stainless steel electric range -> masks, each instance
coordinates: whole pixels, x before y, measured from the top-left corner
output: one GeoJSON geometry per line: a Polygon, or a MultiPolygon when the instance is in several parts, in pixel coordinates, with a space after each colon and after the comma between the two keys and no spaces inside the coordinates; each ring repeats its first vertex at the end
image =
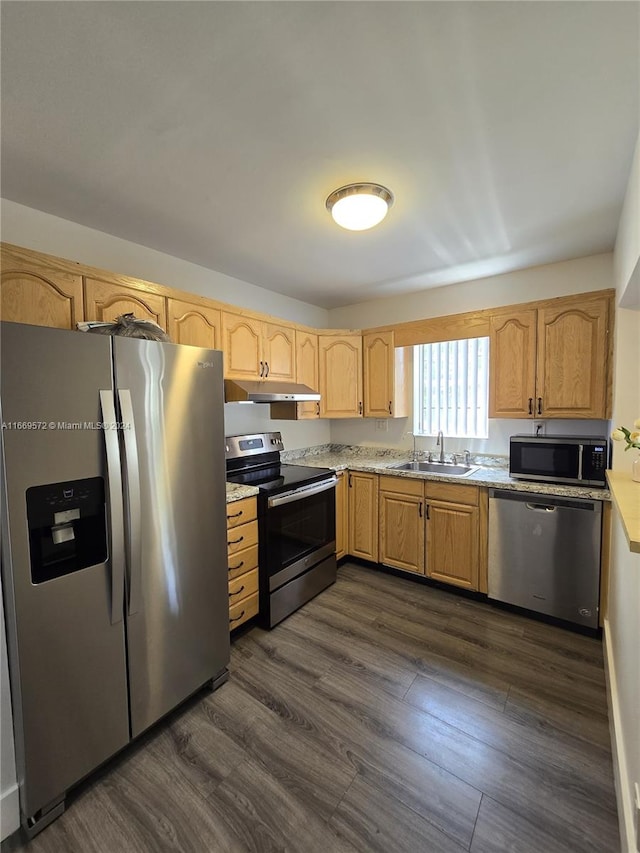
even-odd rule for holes
{"type": "Polygon", "coordinates": [[[227,436],[226,441],[227,481],[239,484],[256,486],[259,490],[258,496],[260,605],[259,622],[265,628],[273,627],[336,580],[335,535],[335,489],[337,478],[331,469],[280,463],[280,451],[284,449],[280,432],[227,436]]]}

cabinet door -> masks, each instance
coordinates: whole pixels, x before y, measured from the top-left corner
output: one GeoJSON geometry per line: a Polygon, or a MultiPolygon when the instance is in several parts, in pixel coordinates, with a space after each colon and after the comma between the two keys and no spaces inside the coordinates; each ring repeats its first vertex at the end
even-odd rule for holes
{"type": "Polygon", "coordinates": [[[320,404],[321,417],[330,418],[344,418],[361,417],[363,413],[362,392],[362,339],[360,335],[338,336],[319,335],[319,378],[321,399],[320,404]]]}
{"type": "Polygon", "coordinates": [[[538,310],[538,356],[536,414],[545,418],[605,418],[608,345],[608,299],[598,299],[565,307],[545,308],[538,310]]]}
{"type": "Polygon", "coordinates": [[[338,480],[336,488],[336,559],[340,559],[347,554],[348,547],[349,525],[347,483],[348,475],[344,470],[336,473],[338,480]]]}
{"type": "Polygon", "coordinates": [[[356,472],[349,472],[348,479],[349,507],[349,554],[374,562],[378,562],[378,475],[356,472]]]}
{"type": "MultiPolygon", "coordinates": [[[[319,387],[318,366],[318,335],[299,331],[296,334],[296,381],[306,385],[316,391],[319,387]]],[[[320,415],[320,403],[316,401],[297,403],[297,419],[317,419],[320,415]]]]}
{"type": "Polygon", "coordinates": [[[489,392],[489,418],[520,418],[533,416],[535,399],[536,347],[536,310],[529,310],[513,314],[492,316],[490,321],[489,392]]]}
{"type": "Polygon", "coordinates": [[[262,354],[262,322],[234,314],[222,311],[222,328],[224,359],[224,377],[254,380],[261,379],[264,372],[264,362],[262,354]]]}
{"type": "Polygon", "coordinates": [[[295,359],[296,355],[295,330],[291,328],[267,323],[263,325],[263,359],[265,363],[264,378],[269,380],[286,381],[295,381],[296,373],[295,359]]]}
{"type": "Polygon", "coordinates": [[[221,349],[221,312],[217,309],[169,298],[167,302],[168,314],[168,332],[173,342],[212,349],[221,349]]]}
{"type": "Polygon", "coordinates": [[[8,250],[2,250],[2,257],[0,318],[6,321],[68,329],[75,329],[76,323],[84,319],[82,283],[82,276],[34,264],[32,270],[28,262],[16,260],[8,250]]]}
{"type": "Polygon", "coordinates": [[[379,561],[389,566],[424,575],[425,540],[424,497],[393,492],[380,492],[380,516],[379,520],[380,540],[379,561]]]}
{"type": "Polygon", "coordinates": [[[363,336],[363,359],[364,417],[384,418],[393,416],[394,378],[395,353],[394,348],[393,332],[380,332],[363,336]]]}
{"type": "Polygon", "coordinates": [[[426,575],[433,579],[472,590],[478,590],[478,507],[437,501],[427,499],[426,546],[426,575]]]}
{"type": "Polygon", "coordinates": [[[159,325],[163,330],[167,328],[166,320],[165,297],[122,285],[90,279],[86,279],[85,286],[85,319],[94,321],[111,322],[122,314],[133,313],[137,319],[151,320],[159,325]]]}

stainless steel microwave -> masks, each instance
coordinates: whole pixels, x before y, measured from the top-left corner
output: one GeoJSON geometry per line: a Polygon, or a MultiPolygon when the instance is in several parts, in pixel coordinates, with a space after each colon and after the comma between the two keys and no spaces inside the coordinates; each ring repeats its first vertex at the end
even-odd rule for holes
{"type": "Polygon", "coordinates": [[[509,471],[511,477],[533,481],[571,484],[602,487],[606,486],[605,472],[608,460],[608,441],[605,437],[563,436],[555,436],[549,435],[537,437],[530,435],[515,435],[510,437],[509,471]]]}

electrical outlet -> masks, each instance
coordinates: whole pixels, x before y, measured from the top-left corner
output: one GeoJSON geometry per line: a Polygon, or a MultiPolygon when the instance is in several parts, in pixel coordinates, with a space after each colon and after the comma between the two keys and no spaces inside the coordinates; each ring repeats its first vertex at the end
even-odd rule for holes
{"type": "Polygon", "coordinates": [[[388,431],[388,420],[384,419],[376,419],[376,423],[375,427],[377,431],[388,431]]]}
{"type": "Polygon", "coordinates": [[[541,436],[545,434],[545,427],[546,425],[544,421],[537,420],[533,422],[533,434],[536,436],[541,436]]]}

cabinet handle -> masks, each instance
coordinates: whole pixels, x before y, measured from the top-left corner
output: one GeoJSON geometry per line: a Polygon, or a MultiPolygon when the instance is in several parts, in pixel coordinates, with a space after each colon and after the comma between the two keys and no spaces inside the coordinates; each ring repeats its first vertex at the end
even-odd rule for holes
{"type": "Polygon", "coordinates": [[[537,411],[538,415],[541,415],[542,413],[542,398],[540,397],[537,398],[538,402],[537,411]]]}
{"type": "Polygon", "coordinates": [[[230,618],[229,622],[231,623],[241,620],[245,614],[245,610],[243,610],[239,616],[234,618],[230,618]]]}
{"type": "Polygon", "coordinates": [[[227,520],[239,517],[244,514],[242,510],[237,513],[229,515],[227,515],[227,520]]]}
{"type": "Polygon", "coordinates": [[[359,414],[362,414],[363,412],[363,406],[362,401],[359,401],[358,406],[358,410],[359,414]]]}
{"type": "Polygon", "coordinates": [[[426,520],[430,520],[430,507],[428,503],[425,503],[425,506],[426,520]]]}
{"type": "Polygon", "coordinates": [[[264,363],[262,360],[258,363],[260,363],[260,378],[262,378],[264,374],[264,363]]]}
{"type": "Polygon", "coordinates": [[[244,583],[236,592],[230,593],[229,592],[229,597],[231,597],[240,594],[245,588],[244,583]]]}
{"type": "Polygon", "coordinates": [[[234,571],[240,568],[244,565],[244,560],[241,560],[240,563],[235,566],[229,566],[229,572],[234,571]]]}
{"type": "Polygon", "coordinates": [[[319,400],[316,404],[316,413],[319,418],[320,415],[320,404],[319,400]]]}
{"type": "Polygon", "coordinates": [[[266,370],[265,377],[266,379],[268,377],[270,368],[268,362],[265,362],[265,366],[266,370]]]}
{"type": "Polygon", "coordinates": [[[531,396],[528,401],[528,414],[531,415],[533,414],[533,399],[531,396]]]}
{"type": "Polygon", "coordinates": [[[352,488],[352,476],[350,473],[348,479],[348,484],[349,488],[352,488]]]}
{"type": "Polygon", "coordinates": [[[389,415],[392,415],[392,401],[389,401],[389,415]]]}
{"type": "Polygon", "coordinates": [[[243,541],[244,537],[244,535],[239,538],[240,539],[232,540],[228,540],[228,545],[232,545],[237,544],[243,541]]]}
{"type": "Polygon", "coordinates": [[[423,512],[422,501],[420,501],[418,505],[419,511],[419,517],[422,518],[423,516],[423,512]]]}

